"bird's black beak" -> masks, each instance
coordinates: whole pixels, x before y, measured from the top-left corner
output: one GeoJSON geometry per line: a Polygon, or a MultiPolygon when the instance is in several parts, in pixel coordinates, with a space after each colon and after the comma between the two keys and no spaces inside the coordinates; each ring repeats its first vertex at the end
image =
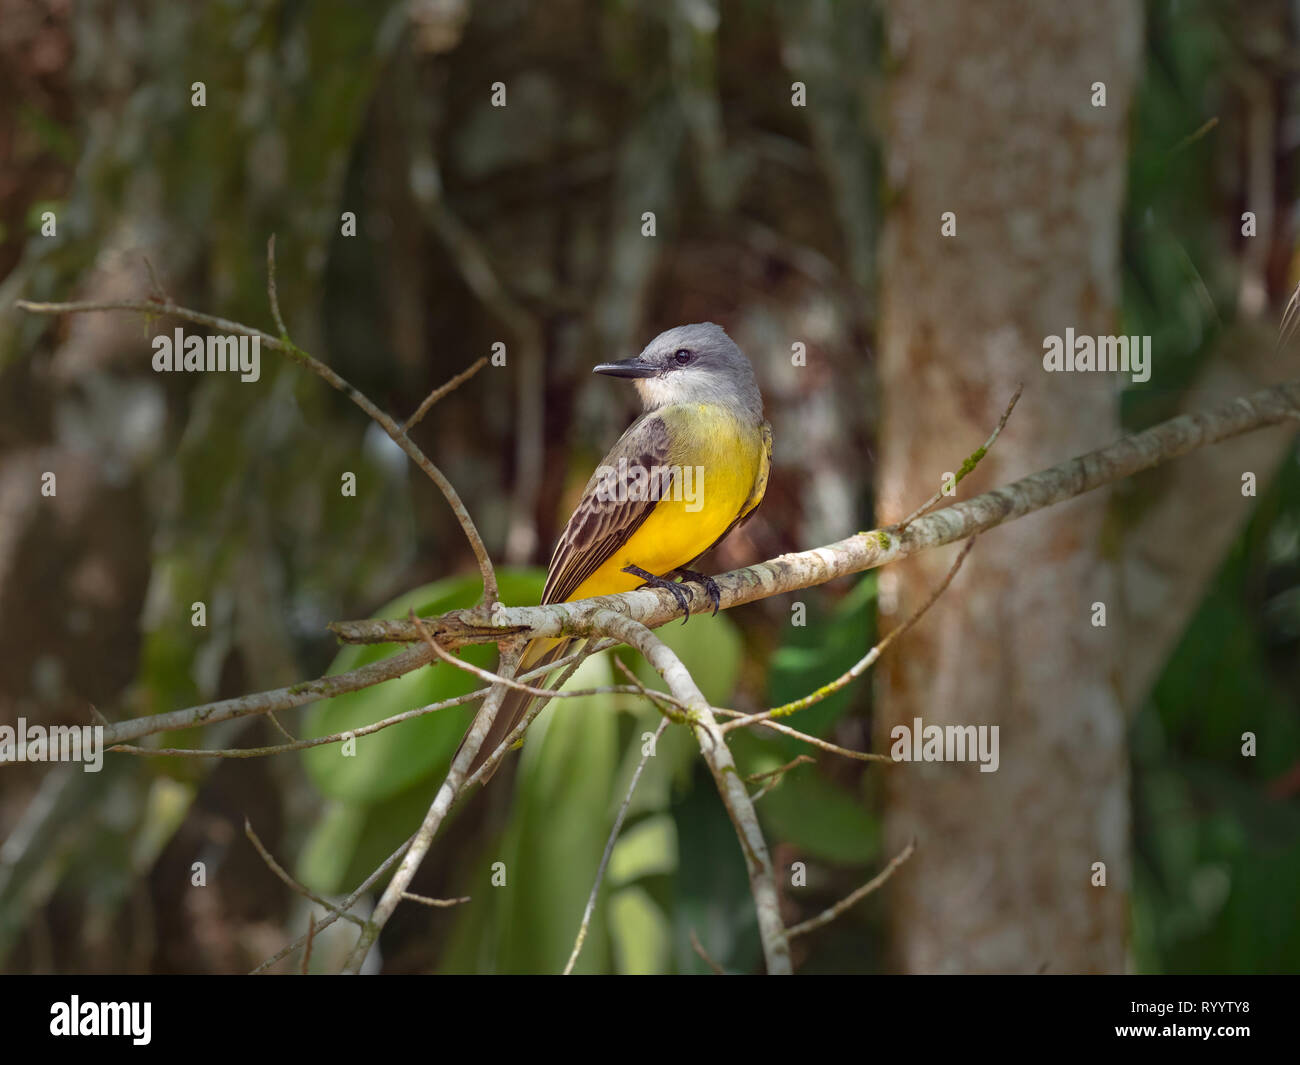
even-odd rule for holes
{"type": "Polygon", "coordinates": [[[642,360],[639,356],[633,358],[597,365],[592,372],[620,378],[646,378],[657,375],[660,368],[649,362],[642,360]]]}

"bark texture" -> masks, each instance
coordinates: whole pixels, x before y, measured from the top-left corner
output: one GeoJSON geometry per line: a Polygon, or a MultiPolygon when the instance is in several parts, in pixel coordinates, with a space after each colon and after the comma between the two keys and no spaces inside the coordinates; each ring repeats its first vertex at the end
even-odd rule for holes
{"type": "MultiPolygon", "coordinates": [[[[878,518],[898,521],[984,438],[1019,380],[1026,385],[1020,405],[989,460],[960,488],[962,496],[1118,436],[1118,378],[1109,374],[1048,374],[1041,368],[1044,337],[1066,333],[1105,335],[1119,332],[1120,222],[1126,175],[1128,114],[1141,56],[1141,8],[1130,0],[1106,0],[1088,5],[962,4],[902,1],[887,5],[888,39],[895,73],[889,96],[886,174],[892,197],[882,248],[880,367],[884,409],[878,518]],[[956,215],[956,236],[941,236],[942,214],[956,215]],[[1105,84],[1106,106],[1092,105],[1096,82],[1105,84]]],[[[1106,547],[1108,490],[1088,495],[988,534],[937,608],[898,645],[880,676],[875,747],[885,751],[897,723],[999,725],[1000,769],[987,774],[967,764],[921,763],[886,774],[886,854],[917,838],[917,852],[890,893],[892,941],[898,965],[911,972],[1114,972],[1124,969],[1130,863],[1125,719],[1118,691],[1117,569],[1106,547]],[[1093,603],[1109,604],[1107,628],[1092,625],[1093,603]],[[1094,862],[1105,862],[1107,887],[1091,885],[1094,862]]],[[[920,555],[881,572],[882,629],[900,624],[944,574],[951,552],[920,555]]]]}

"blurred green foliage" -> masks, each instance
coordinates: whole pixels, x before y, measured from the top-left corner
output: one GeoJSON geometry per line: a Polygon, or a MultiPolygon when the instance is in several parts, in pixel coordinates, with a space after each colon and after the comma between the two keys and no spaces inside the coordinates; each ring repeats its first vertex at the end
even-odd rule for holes
{"type": "MultiPolygon", "coordinates": [[[[1236,541],[1131,729],[1134,845],[1133,953],[1138,969],[1147,972],[1296,972],[1300,963],[1300,784],[1282,785],[1300,769],[1300,450],[1294,445],[1273,484],[1261,487],[1251,518],[1236,541]],[[1243,757],[1243,735],[1254,734],[1258,753],[1243,757]]],[[[1159,383],[1127,389],[1124,396],[1125,422],[1136,429],[1167,415],[1235,317],[1240,263],[1232,248],[1240,227],[1240,205],[1224,201],[1219,132],[1203,125],[1230,105],[1224,82],[1252,65],[1239,7],[1212,0],[1149,3],[1148,60],[1137,109],[1125,226],[1125,332],[1151,335],[1160,359],[1159,383]]]]}
{"type": "Polygon", "coordinates": [[[1232,551],[1133,727],[1136,876],[1134,903],[1134,953],[1142,970],[1169,972],[1293,972],[1300,968],[1300,785],[1295,773],[1300,764],[1300,627],[1294,608],[1294,590],[1300,586],[1300,453],[1292,455],[1232,551]],[[1255,755],[1243,757],[1247,734],[1254,737],[1255,755]]]}

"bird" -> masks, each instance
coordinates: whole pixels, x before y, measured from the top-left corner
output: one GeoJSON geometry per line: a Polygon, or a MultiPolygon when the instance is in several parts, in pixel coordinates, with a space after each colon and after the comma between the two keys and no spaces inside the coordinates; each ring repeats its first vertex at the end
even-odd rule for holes
{"type": "MultiPolygon", "coordinates": [[[[749,359],[719,325],[706,322],[673,327],[657,335],[636,357],[595,365],[593,373],[633,381],[643,410],[613,446],[593,475],[554,547],[541,604],[564,603],[648,586],[669,589],[690,619],[689,599],[674,578],[702,585],[716,615],[721,597],[715,580],[691,568],[697,560],[753,515],[765,495],[771,466],[773,433],[764,416],[763,401],[749,359]]],[[[468,771],[472,774],[524,717],[534,696],[511,688],[468,771]]],[[[517,670],[521,674],[562,657],[574,648],[575,638],[541,638],[527,644],[517,670]]]]}

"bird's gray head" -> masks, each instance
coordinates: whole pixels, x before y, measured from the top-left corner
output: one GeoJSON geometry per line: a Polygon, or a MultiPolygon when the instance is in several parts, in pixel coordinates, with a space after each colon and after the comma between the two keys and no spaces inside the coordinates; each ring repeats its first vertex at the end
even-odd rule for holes
{"type": "Polygon", "coordinates": [[[762,401],[749,361],[723,329],[712,323],[698,323],[669,329],[653,339],[637,357],[596,366],[594,372],[633,379],[646,410],[679,403],[711,403],[727,407],[739,415],[757,421],[762,420],[762,401]]]}

